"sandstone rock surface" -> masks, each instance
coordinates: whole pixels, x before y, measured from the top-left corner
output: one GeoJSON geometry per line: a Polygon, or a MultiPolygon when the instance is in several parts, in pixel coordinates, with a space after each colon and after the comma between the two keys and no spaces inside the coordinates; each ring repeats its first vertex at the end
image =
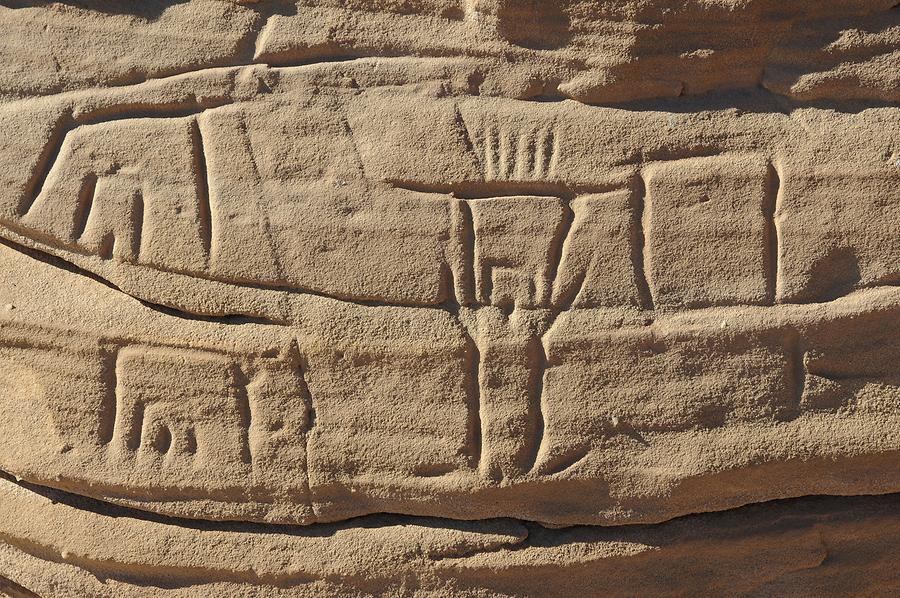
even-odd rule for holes
{"type": "Polygon", "coordinates": [[[900,592],[900,7],[895,0],[798,1],[750,0],[372,0],[77,2],[0,1],[0,592],[15,596],[631,596],[637,595],[880,596],[900,592]]]}

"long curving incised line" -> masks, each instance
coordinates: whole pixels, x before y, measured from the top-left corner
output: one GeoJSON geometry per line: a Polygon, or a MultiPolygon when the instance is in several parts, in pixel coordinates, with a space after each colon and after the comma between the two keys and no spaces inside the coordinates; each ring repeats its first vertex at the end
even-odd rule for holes
{"type": "Polygon", "coordinates": [[[26,185],[24,194],[20,199],[16,209],[17,216],[24,217],[30,210],[43,188],[53,166],[57,160],[67,134],[74,128],[75,124],[71,109],[59,116],[51,131],[50,137],[38,157],[37,165],[34,169],[30,178],[26,185]]]}
{"type": "MultiPolygon", "coordinates": [[[[317,539],[334,537],[338,533],[356,530],[387,530],[399,526],[415,526],[452,531],[483,533],[485,526],[503,536],[485,545],[471,549],[451,545],[424,556],[432,561],[473,556],[498,550],[515,551],[529,546],[534,535],[540,536],[540,545],[547,546],[581,545],[591,537],[599,541],[632,538],[637,540],[671,542],[673,529],[689,529],[698,524],[709,525],[723,524],[723,532],[732,527],[735,521],[751,521],[762,512],[774,514],[763,521],[776,522],[793,513],[827,513],[865,506],[893,512],[900,501],[900,492],[877,495],[811,495],[757,502],[719,511],[698,511],[656,523],[612,525],[582,525],[559,529],[547,527],[523,518],[458,520],[448,518],[378,513],[331,523],[319,523],[306,526],[179,518],[146,512],[19,480],[0,470],[0,483],[7,484],[9,490],[26,494],[26,499],[42,497],[42,505],[57,512],[81,514],[97,518],[98,522],[120,520],[124,525],[146,530],[150,524],[165,533],[192,532],[207,534],[225,533],[234,536],[236,544],[264,537],[302,542],[304,538],[317,539]]],[[[0,538],[44,560],[74,564],[90,571],[103,571],[113,578],[128,574],[142,573],[141,577],[151,582],[174,577],[177,583],[211,581],[224,574],[230,580],[254,583],[304,583],[317,577],[311,570],[289,572],[223,569],[200,565],[147,567],[137,563],[93,556],[77,547],[64,556],[57,548],[29,539],[23,528],[10,532],[8,526],[0,525],[0,538]],[[211,580],[196,575],[213,575],[211,580]]]]}
{"type": "Polygon", "coordinates": [[[266,325],[287,326],[287,322],[245,314],[205,315],[186,312],[177,308],[152,302],[128,293],[107,279],[58,256],[30,247],[4,237],[0,235],[0,245],[4,246],[42,262],[72,273],[84,276],[137,301],[144,306],[154,311],[182,319],[212,322],[227,325],[256,324],[266,325]]]}
{"type": "Polygon", "coordinates": [[[0,574],[0,593],[11,598],[41,598],[39,595],[29,590],[23,586],[0,574]]]}

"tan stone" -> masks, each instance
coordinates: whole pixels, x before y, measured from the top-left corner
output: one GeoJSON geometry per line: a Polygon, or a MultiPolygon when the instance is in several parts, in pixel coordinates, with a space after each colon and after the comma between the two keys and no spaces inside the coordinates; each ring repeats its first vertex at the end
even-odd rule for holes
{"type": "Polygon", "coordinates": [[[900,117],[897,6],[893,0],[774,1],[301,0],[161,0],[128,7],[102,0],[44,3],[15,0],[0,8],[0,592],[12,595],[345,596],[891,595],[899,588],[896,503],[900,490],[900,117]]]}

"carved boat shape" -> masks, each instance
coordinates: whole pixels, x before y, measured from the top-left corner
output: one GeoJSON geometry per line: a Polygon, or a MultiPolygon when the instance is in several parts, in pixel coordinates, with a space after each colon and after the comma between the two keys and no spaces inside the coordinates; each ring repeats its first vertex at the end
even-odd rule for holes
{"type": "Polygon", "coordinates": [[[202,314],[241,313],[283,321],[287,315],[278,306],[262,305],[262,289],[314,294],[357,303],[412,306],[484,305],[528,309],[623,307],[669,310],[727,305],[824,302],[860,288],[896,284],[900,277],[900,240],[883,222],[900,219],[900,169],[885,148],[896,142],[896,108],[872,109],[865,121],[850,113],[834,116],[827,122],[845,132],[839,141],[821,134],[822,110],[807,109],[790,116],[769,112],[732,118],[729,111],[712,111],[704,121],[687,123],[679,113],[599,108],[564,102],[535,105],[514,100],[433,97],[427,92],[337,89],[312,94],[307,70],[250,67],[215,70],[140,84],[131,89],[64,95],[38,105],[10,106],[0,121],[35,131],[2,144],[3,159],[35,166],[8,174],[0,202],[5,238],[54,254],[146,300],[202,314]],[[607,131],[602,139],[585,135],[591,129],[607,131]],[[885,122],[882,131],[872,127],[872,118],[885,122]],[[254,88],[268,80],[266,94],[254,88]]]}
{"type": "MultiPolygon", "coordinates": [[[[882,222],[900,220],[900,169],[885,148],[897,141],[896,107],[827,116],[843,137],[820,134],[825,110],[735,114],[713,109],[698,115],[475,97],[448,97],[431,89],[358,88],[352,81],[321,88],[316,68],[251,66],[209,70],[94,92],[81,92],[3,106],[0,131],[29,130],[0,143],[0,157],[29,167],[5,171],[0,203],[4,258],[13,272],[22,260],[36,280],[59,275],[105,299],[92,305],[65,300],[91,326],[15,311],[1,322],[4,427],[0,468],[27,480],[172,515],[306,524],[383,511],[460,518],[515,517],[559,525],[646,522],[794,495],[897,492],[898,481],[884,476],[897,460],[900,237],[882,222]]],[[[49,282],[14,299],[30,303],[61,284],[49,282]]]]}
{"type": "Polygon", "coordinates": [[[900,289],[869,289],[827,304],[708,308],[664,315],[616,307],[564,311],[461,307],[457,314],[433,308],[363,306],[301,294],[289,297],[304,318],[291,326],[194,320],[158,312],[87,277],[65,272],[4,247],[0,253],[8,280],[25,267],[35,275],[14,287],[0,325],[2,369],[0,468],[29,481],[167,515],[293,523],[336,520],[377,511],[460,518],[511,516],[553,524],[650,522],[690,513],[797,495],[897,492],[892,471],[900,448],[896,356],[900,354],[900,289]],[[38,308],[50,287],[84,298],[66,303],[77,311],[48,322],[38,308]]]}

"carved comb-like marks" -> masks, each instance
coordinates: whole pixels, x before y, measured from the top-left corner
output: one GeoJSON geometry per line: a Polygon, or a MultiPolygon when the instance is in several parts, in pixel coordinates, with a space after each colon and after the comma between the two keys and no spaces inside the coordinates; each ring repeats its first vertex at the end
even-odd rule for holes
{"type": "Polygon", "coordinates": [[[745,304],[765,304],[771,300],[770,235],[770,177],[768,162],[761,156],[735,154],[682,160],[652,165],[646,170],[647,190],[645,213],[646,229],[646,269],[655,303],[663,307],[686,307],[745,304]]]}
{"type": "Polygon", "coordinates": [[[246,392],[241,383],[243,375],[231,359],[218,354],[134,345],[119,350],[116,365],[116,418],[111,449],[121,458],[136,458],[139,466],[154,468],[168,463],[179,469],[202,466],[223,474],[241,469],[249,459],[248,429],[251,424],[246,392]]]}
{"type": "Polygon", "coordinates": [[[476,294],[479,303],[512,309],[513,307],[534,308],[545,305],[550,293],[552,270],[555,265],[554,244],[566,214],[566,207],[561,199],[549,197],[516,196],[474,200],[468,202],[472,215],[475,234],[474,259],[476,294]]]}
{"type": "Polygon", "coordinates": [[[542,123],[522,122],[497,116],[484,115],[468,128],[475,155],[479,159],[485,181],[549,181],[555,177],[561,141],[559,131],[555,122],[551,120],[542,123]]]}
{"type": "Polygon", "coordinates": [[[572,306],[578,308],[604,307],[625,305],[642,306],[640,268],[634,263],[637,241],[640,235],[640,220],[633,191],[628,189],[606,193],[578,196],[571,202],[574,218],[571,230],[563,248],[562,257],[553,290],[552,305],[561,308],[572,306]]]}
{"type": "Polygon", "coordinates": [[[79,245],[84,250],[166,269],[197,271],[205,268],[204,215],[196,192],[206,186],[197,183],[195,124],[193,117],[178,118],[133,118],[81,126],[69,132],[40,192],[22,219],[24,224],[67,245],[79,245]]]}

